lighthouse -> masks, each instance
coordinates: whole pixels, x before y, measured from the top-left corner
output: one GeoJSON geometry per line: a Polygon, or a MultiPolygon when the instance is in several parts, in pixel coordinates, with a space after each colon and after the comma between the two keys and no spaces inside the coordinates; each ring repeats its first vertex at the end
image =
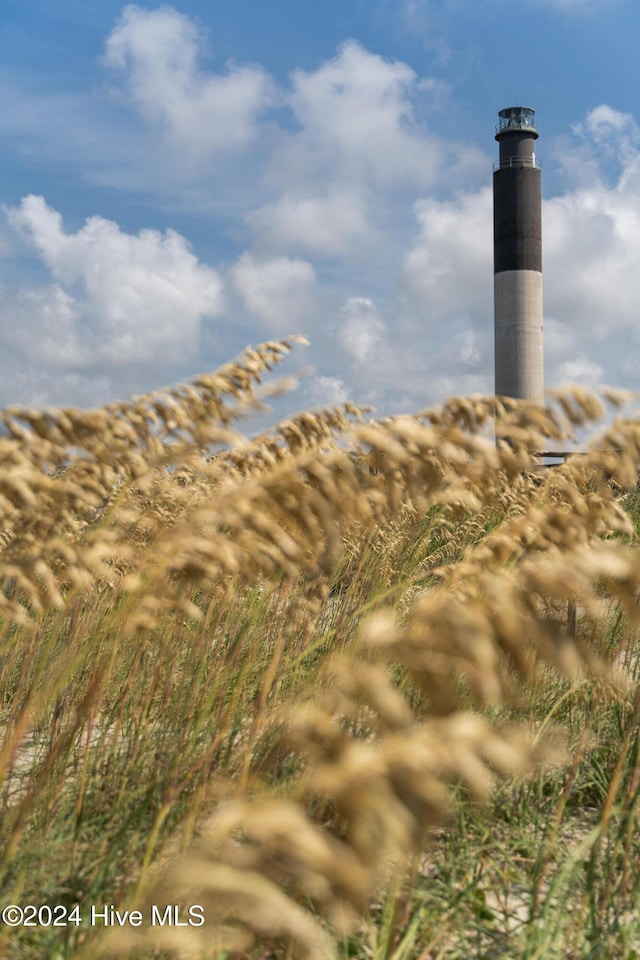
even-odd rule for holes
{"type": "Polygon", "coordinates": [[[535,111],[528,107],[517,106],[500,110],[494,138],[499,142],[499,159],[494,165],[493,185],[494,201],[494,320],[495,342],[495,395],[522,399],[542,404],[544,389],[543,361],[542,241],[541,226],[541,172],[534,148],[539,135],[535,125],[535,111]]]}

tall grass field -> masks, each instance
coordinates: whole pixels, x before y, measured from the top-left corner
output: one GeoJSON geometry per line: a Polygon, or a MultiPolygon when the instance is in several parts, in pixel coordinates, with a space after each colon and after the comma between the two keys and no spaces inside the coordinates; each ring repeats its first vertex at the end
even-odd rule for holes
{"type": "Polygon", "coordinates": [[[354,405],[303,413],[251,438],[242,432],[243,416],[280,387],[272,370],[294,344],[292,338],[248,350],[238,360],[180,387],[95,410],[9,408],[0,414],[0,955],[8,960],[89,960],[112,957],[229,960],[468,960],[472,958],[632,958],[640,956],[640,696],[638,692],[640,422],[623,416],[621,394],[597,397],[575,386],[553,395],[544,409],[509,400],[455,399],[421,414],[377,420],[354,405]],[[600,421],[605,424],[585,452],[555,469],[541,470],[537,453],[600,421]]]}

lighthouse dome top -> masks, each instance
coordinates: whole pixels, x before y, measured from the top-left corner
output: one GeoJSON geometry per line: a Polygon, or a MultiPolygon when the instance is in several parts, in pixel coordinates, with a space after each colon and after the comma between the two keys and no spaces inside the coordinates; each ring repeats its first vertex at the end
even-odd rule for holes
{"type": "Polygon", "coordinates": [[[538,133],[535,123],[535,110],[529,107],[521,106],[515,106],[502,109],[499,112],[499,121],[496,127],[496,136],[513,131],[524,131],[529,132],[537,137],[538,133]]]}

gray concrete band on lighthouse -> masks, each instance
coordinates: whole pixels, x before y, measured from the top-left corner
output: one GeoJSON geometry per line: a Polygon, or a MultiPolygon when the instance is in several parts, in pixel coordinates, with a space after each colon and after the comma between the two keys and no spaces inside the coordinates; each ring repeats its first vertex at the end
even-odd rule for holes
{"type": "Polygon", "coordinates": [[[534,110],[524,107],[511,107],[500,111],[496,137],[500,147],[499,160],[494,168],[494,305],[495,339],[495,393],[499,396],[507,396],[542,403],[544,392],[543,349],[542,252],[541,213],[541,172],[535,157],[534,144],[539,135],[534,124],[534,110]]]}

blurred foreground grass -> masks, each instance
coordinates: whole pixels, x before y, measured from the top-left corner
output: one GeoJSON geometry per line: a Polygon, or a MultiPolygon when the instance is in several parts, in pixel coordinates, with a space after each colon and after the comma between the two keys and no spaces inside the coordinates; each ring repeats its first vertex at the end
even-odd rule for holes
{"type": "Polygon", "coordinates": [[[257,399],[262,377],[292,345],[268,343],[194,384],[91,412],[6,410],[1,421],[0,767],[3,904],[76,906],[82,923],[0,926],[0,954],[8,958],[153,957],[342,957],[408,960],[434,958],[633,957],[640,954],[637,807],[640,788],[636,643],[640,562],[637,550],[640,423],[619,418],[587,456],[545,474],[535,471],[535,452],[603,414],[600,401],[575,387],[556,397],[545,411],[505,401],[458,399],[421,415],[371,422],[355,406],[303,414],[249,441],[235,430],[236,422],[257,399]],[[206,923],[184,927],[150,926],[151,906],[202,904],[206,923]],[[90,928],[90,905],[142,912],[141,927],[90,928]],[[577,631],[567,621],[567,604],[577,604],[577,631]],[[492,441],[495,416],[508,443],[492,441]]]}

